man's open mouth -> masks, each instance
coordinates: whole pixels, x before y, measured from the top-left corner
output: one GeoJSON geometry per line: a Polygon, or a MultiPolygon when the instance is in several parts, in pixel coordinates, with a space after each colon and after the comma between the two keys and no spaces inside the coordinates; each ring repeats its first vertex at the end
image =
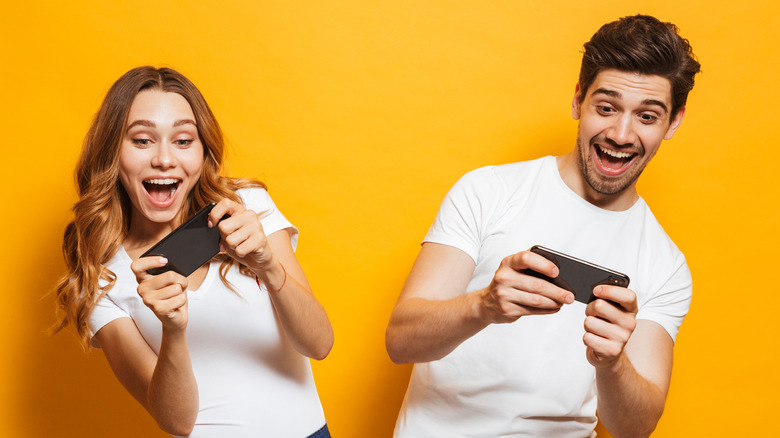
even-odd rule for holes
{"type": "Polygon", "coordinates": [[[143,181],[143,185],[145,190],[153,202],[163,204],[171,200],[174,196],[178,187],[181,183],[181,179],[171,178],[152,178],[143,181]]]}
{"type": "Polygon", "coordinates": [[[621,173],[625,170],[638,154],[634,153],[613,150],[605,147],[597,143],[594,147],[599,166],[603,172],[608,175],[616,175],[621,173]]]}

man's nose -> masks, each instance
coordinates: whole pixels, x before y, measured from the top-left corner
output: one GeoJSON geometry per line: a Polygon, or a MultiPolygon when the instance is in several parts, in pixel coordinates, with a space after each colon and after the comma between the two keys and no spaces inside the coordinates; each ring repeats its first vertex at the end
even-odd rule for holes
{"type": "Polygon", "coordinates": [[[623,114],[616,118],[614,123],[606,133],[607,138],[613,141],[618,146],[630,146],[636,142],[636,134],[634,129],[632,116],[629,114],[623,114]]]}

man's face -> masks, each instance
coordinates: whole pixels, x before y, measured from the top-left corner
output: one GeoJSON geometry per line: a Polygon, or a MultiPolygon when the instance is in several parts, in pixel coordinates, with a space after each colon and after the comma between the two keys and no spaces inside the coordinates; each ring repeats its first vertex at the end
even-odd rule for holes
{"type": "Polygon", "coordinates": [[[645,75],[609,69],[600,72],[587,90],[587,95],[583,96],[578,84],[572,106],[572,116],[579,121],[576,155],[582,176],[590,188],[599,195],[618,195],[630,188],[634,190],[637,179],[659,148],[662,140],[671,139],[683,118],[684,108],[680,110],[674,119],[670,121],[671,97],[671,85],[668,79],[655,75],[645,75]]]}

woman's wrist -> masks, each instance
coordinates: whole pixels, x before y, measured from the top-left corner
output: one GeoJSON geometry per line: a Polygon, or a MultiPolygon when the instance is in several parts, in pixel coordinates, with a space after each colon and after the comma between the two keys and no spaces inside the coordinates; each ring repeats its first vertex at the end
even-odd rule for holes
{"type": "Polygon", "coordinates": [[[258,286],[261,281],[264,285],[269,292],[274,293],[281,291],[283,289],[287,282],[288,273],[282,263],[274,258],[267,268],[255,271],[254,270],[255,276],[258,282],[258,286]]]}
{"type": "Polygon", "coordinates": [[[162,324],[162,338],[166,339],[169,342],[181,342],[186,343],[187,340],[186,335],[186,325],[182,327],[173,325],[162,324]]]}

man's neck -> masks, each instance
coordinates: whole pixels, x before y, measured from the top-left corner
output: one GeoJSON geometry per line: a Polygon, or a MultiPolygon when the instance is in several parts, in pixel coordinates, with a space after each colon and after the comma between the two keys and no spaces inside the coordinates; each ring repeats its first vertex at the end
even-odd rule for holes
{"type": "Polygon", "coordinates": [[[636,181],[624,190],[616,194],[605,194],[595,191],[587,182],[583,176],[578,164],[575,152],[570,153],[556,158],[558,170],[563,181],[574,193],[595,206],[606,210],[615,211],[623,211],[628,209],[635,204],[639,197],[636,188],[636,181]]]}

